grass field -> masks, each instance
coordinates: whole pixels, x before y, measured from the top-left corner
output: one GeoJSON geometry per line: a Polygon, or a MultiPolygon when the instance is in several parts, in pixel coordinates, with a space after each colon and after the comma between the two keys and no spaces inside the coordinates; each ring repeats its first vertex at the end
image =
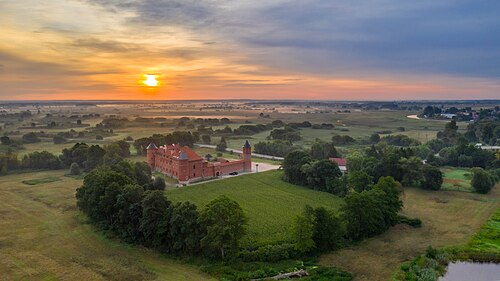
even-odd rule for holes
{"type": "Polygon", "coordinates": [[[469,169],[464,169],[444,167],[440,170],[443,172],[443,181],[442,190],[460,191],[471,192],[473,191],[471,184],[472,174],[469,169]]]}
{"type": "Polygon", "coordinates": [[[462,192],[440,191],[429,191],[413,188],[406,189],[404,193],[404,214],[422,219],[423,224],[422,228],[412,228],[406,225],[397,225],[382,235],[366,240],[355,246],[340,251],[325,255],[320,258],[320,264],[324,265],[335,266],[353,273],[356,280],[367,280],[374,281],[391,280],[392,275],[401,263],[410,259],[423,252],[430,244],[434,247],[441,247],[459,245],[467,243],[470,238],[500,205],[500,186],[498,185],[489,194],[484,195],[462,192]]]}
{"type": "Polygon", "coordinates": [[[474,251],[481,252],[500,254],[500,207],[480,229],[466,246],[466,249],[474,251]]]}
{"type": "Polygon", "coordinates": [[[290,240],[290,229],[294,219],[303,209],[306,204],[316,207],[322,206],[332,209],[337,209],[342,203],[342,199],[328,193],[315,191],[287,183],[281,180],[281,171],[270,171],[256,174],[244,175],[219,181],[215,181],[166,191],[167,199],[174,201],[190,201],[202,207],[218,196],[223,194],[236,201],[240,204],[249,219],[247,235],[242,243],[247,246],[290,240]]]}
{"type": "Polygon", "coordinates": [[[6,176],[0,177],[0,281],[23,280],[191,280],[212,280],[207,275],[201,274],[197,268],[164,257],[141,247],[133,247],[120,242],[107,239],[86,224],[76,208],[74,195],[76,187],[81,186],[81,181],[64,176],[65,171],[50,171],[6,176]],[[57,178],[61,180],[33,185],[26,185],[21,181],[43,179],[46,178],[57,178]]]}

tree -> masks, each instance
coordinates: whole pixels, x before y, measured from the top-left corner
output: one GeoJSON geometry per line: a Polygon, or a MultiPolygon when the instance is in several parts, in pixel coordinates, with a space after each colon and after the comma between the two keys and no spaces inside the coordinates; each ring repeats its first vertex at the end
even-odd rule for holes
{"type": "Polygon", "coordinates": [[[364,171],[353,171],[348,174],[348,178],[349,186],[355,190],[359,192],[370,188],[373,184],[373,177],[364,171]]]}
{"type": "Polygon", "coordinates": [[[420,186],[420,184],[423,179],[423,174],[422,172],[423,164],[421,159],[415,156],[412,156],[408,158],[401,158],[398,165],[401,172],[403,176],[402,179],[402,184],[405,186],[420,186]]]}
{"type": "Polygon", "coordinates": [[[208,144],[212,143],[211,142],[211,139],[210,135],[202,135],[201,140],[202,138],[203,143],[208,144]]]}
{"type": "Polygon", "coordinates": [[[379,134],[373,133],[375,134],[372,134],[369,138],[369,143],[372,144],[378,144],[376,143],[380,142],[381,139],[379,134]]]}
{"type": "Polygon", "coordinates": [[[153,181],[151,190],[165,190],[166,185],[165,182],[164,178],[160,177],[161,176],[156,176],[153,181]]]}
{"type": "Polygon", "coordinates": [[[66,142],[67,140],[64,136],[60,135],[55,135],[53,138],[53,143],[56,144],[61,144],[66,142]]]}
{"type": "Polygon", "coordinates": [[[12,143],[11,139],[7,136],[2,136],[1,138],[0,136],[0,141],[2,145],[10,145],[12,143]]]}
{"type": "Polygon", "coordinates": [[[307,184],[307,180],[306,176],[302,171],[302,167],[306,164],[310,163],[312,160],[311,156],[305,151],[297,150],[298,151],[293,151],[288,154],[283,161],[284,177],[285,180],[291,183],[302,185],[307,184]]]}
{"type": "Polygon", "coordinates": [[[311,154],[312,158],[319,160],[331,158],[329,157],[339,157],[340,155],[337,151],[335,147],[332,143],[325,142],[318,139],[316,139],[316,141],[312,144],[311,149],[311,154]]]}
{"type": "Polygon", "coordinates": [[[336,178],[343,176],[337,164],[334,162],[327,159],[323,159],[306,164],[301,169],[302,173],[306,176],[307,184],[314,189],[324,191],[327,189],[327,182],[336,178]]]}
{"type": "Polygon", "coordinates": [[[221,259],[224,260],[228,251],[230,253],[238,249],[240,239],[245,235],[245,226],[247,219],[238,203],[223,195],[209,202],[200,215],[199,220],[200,225],[204,228],[206,232],[204,236],[201,240],[201,244],[202,248],[209,252],[219,251],[221,259]]]}
{"type": "Polygon", "coordinates": [[[196,205],[189,202],[184,202],[182,203],[178,203],[172,208],[172,212],[170,220],[170,234],[169,236],[172,241],[172,250],[174,253],[193,254],[200,252],[200,240],[202,237],[202,230],[198,222],[199,216],[196,205]]]}
{"type": "Polygon", "coordinates": [[[108,167],[100,167],[90,172],[84,179],[82,187],[77,188],[76,194],[77,204],[78,208],[87,215],[92,222],[104,227],[109,227],[113,222],[118,212],[115,208],[116,201],[121,189],[125,186],[130,184],[134,184],[133,180],[123,174],[113,171],[108,167]]]}
{"type": "Polygon", "coordinates": [[[225,137],[221,137],[221,139],[219,143],[219,144],[216,145],[216,150],[219,151],[223,152],[227,149],[227,145],[225,137]]]}
{"type": "Polygon", "coordinates": [[[322,206],[318,208],[314,209],[314,222],[313,233],[312,238],[316,247],[317,251],[324,252],[339,249],[344,243],[345,228],[342,219],[333,212],[328,210],[322,206]]]}
{"type": "Polygon", "coordinates": [[[73,162],[70,167],[69,172],[70,175],[80,175],[81,173],[81,171],[79,165],[77,163],[73,162]]]}
{"type": "Polygon", "coordinates": [[[144,242],[146,246],[156,248],[165,247],[168,237],[169,229],[168,229],[170,217],[170,202],[165,197],[163,191],[155,190],[151,191],[147,191],[142,201],[142,217],[140,225],[140,229],[144,237],[144,242]]]}
{"type": "Polygon", "coordinates": [[[35,132],[30,132],[22,136],[22,138],[23,142],[28,143],[34,143],[42,141],[40,140],[35,132]]]}
{"type": "Polygon", "coordinates": [[[308,253],[311,249],[315,247],[315,241],[313,240],[314,226],[314,219],[313,215],[308,212],[307,208],[311,208],[310,206],[306,206],[306,209],[304,213],[297,216],[295,219],[293,227],[293,234],[295,239],[295,243],[294,248],[302,253],[308,253]]]}
{"type": "Polygon", "coordinates": [[[425,189],[435,190],[439,190],[440,189],[443,182],[443,175],[441,171],[437,168],[433,166],[429,165],[425,165],[423,168],[423,180],[421,183],[421,187],[425,189]]]}
{"type": "Polygon", "coordinates": [[[141,221],[143,213],[142,202],[144,192],[143,188],[135,184],[128,184],[130,185],[125,185],[117,197],[115,207],[118,211],[113,227],[114,230],[119,234],[121,238],[128,242],[139,243],[144,241],[140,229],[141,221]]]}
{"type": "Polygon", "coordinates": [[[494,185],[495,183],[492,178],[488,172],[480,168],[474,168],[473,171],[473,177],[471,181],[471,184],[474,189],[477,193],[480,193],[485,194],[489,192],[494,185]]]}

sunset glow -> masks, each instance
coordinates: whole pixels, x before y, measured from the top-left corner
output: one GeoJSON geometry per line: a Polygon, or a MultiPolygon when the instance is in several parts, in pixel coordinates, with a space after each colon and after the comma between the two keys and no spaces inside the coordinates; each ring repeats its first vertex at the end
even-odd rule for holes
{"type": "Polygon", "coordinates": [[[144,74],[145,80],[142,81],[143,84],[149,87],[157,87],[159,83],[157,79],[158,75],[150,74],[144,74]]]}
{"type": "Polygon", "coordinates": [[[274,1],[234,1],[224,4],[219,1],[146,1],[132,0],[123,5],[119,1],[59,0],[26,0],[22,1],[0,1],[0,99],[79,99],[83,98],[128,99],[171,99],[178,96],[187,99],[213,99],[230,98],[352,100],[497,98],[500,91],[499,41],[483,30],[494,30],[500,23],[500,18],[490,12],[500,5],[493,1],[487,9],[477,4],[472,11],[468,5],[448,0],[424,4],[395,1],[391,7],[366,1],[367,9],[353,9],[349,1],[274,1]],[[165,75],[148,74],[140,78],[146,69],[165,75]]]}

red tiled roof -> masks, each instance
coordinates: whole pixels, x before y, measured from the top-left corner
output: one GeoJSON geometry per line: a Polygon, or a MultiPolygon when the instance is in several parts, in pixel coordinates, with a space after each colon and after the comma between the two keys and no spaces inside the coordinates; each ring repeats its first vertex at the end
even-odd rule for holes
{"type": "Polygon", "coordinates": [[[201,157],[195,152],[190,148],[188,146],[184,146],[182,149],[187,155],[190,161],[191,160],[202,160],[203,158],[201,157]]]}
{"type": "Polygon", "coordinates": [[[347,164],[347,159],[343,158],[329,158],[330,161],[332,161],[336,162],[338,166],[346,166],[347,164]]]}

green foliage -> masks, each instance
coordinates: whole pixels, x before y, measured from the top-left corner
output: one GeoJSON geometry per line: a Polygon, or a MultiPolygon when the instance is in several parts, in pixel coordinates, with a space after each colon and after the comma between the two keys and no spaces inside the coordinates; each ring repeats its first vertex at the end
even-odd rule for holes
{"type": "Polygon", "coordinates": [[[473,188],[477,193],[481,193],[485,194],[488,193],[495,184],[494,180],[488,172],[480,168],[474,168],[473,170],[472,168],[473,174],[473,178],[472,176],[471,184],[473,188]]]}
{"type": "Polygon", "coordinates": [[[22,139],[24,143],[34,143],[39,142],[41,141],[36,132],[30,132],[22,136],[22,139]]]}
{"type": "Polygon", "coordinates": [[[364,171],[352,171],[354,172],[349,172],[348,177],[347,175],[349,187],[354,189],[354,190],[358,192],[362,192],[364,190],[370,189],[373,184],[373,177],[364,171]]]}
{"type": "Polygon", "coordinates": [[[345,224],[342,220],[341,217],[334,212],[330,211],[323,207],[319,207],[313,210],[314,222],[313,233],[312,238],[315,244],[316,250],[318,252],[326,252],[338,249],[345,245],[344,237],[345,233],[345,224]]]}
{"type": "Polygon", "coordinates": [[[353,138],[347,135],[334,135],[331,140],[333,145],[347,145],[356,143],[356,140],[353,138]]]}
{"type": "Polygon", "coordinates": [[[202,227],[206,229],[206,234],[201,240],[201,245],[204,250],[210,253],[214,253],[219,250],[221,260],[225,260],[226,256],[234,254],[238,248],[239,243],[245,232],[245,226],[247,219],[240,206],[236,201],[230,200],[227,196],[222,195],[210,202],[200,214],[199,218],[199,222],[202,227]]]}
{"type": "Polygon", "coordinates": [[[386,230],[391,226],[397,223],[398,219],[397,214],[401,209],[403,204],[400,198],[400,190],[397,182],[392,177],[382,177],[372,189],[361,192],[354,192],[345,197],[346,203],[342,209],[343,213],[343,218],[347,224],[347,236],[353,240],[358,240],[381,233],[386,230]]]}
{"type": "Polygon", "coordinates": [[[255,144],[254,149],[256,153],[275,156],[282,157],[286,156],[289,152],[295,149],[296,149],[291,142],[282,140],[274,140],[276,141],[268,142],[270,141],[264,142],[259,142],[255,144]]]}
{"type": "Polygon", "coordinates": [[[331,157],[340,157],[340,155],[333,144],[334,143],[330,143],[317,139],[316,140],[311,146],[310,152],[312,158],[319,160],[327,159],[331,157]]]}
{"type": "Polygon", "coordinates": [[[222,152],[226,151],[227,147],[227,145],[225,137],[221,137],[220,141],[216,146],[216,150],[222,152]]]}
{"type": "Polygon", "coordinates": [[[127,141],[123,140],[119,140],[112,143],[104,147],[104,150],[108,153],[113,153],[118,155],[123,158],[131,156],[130,155],[130,145],[127,141]]]}
{"type": "Polygon", "coordinates": [[[423,164],[421,159],[412,155],[411,157],[407,158],[401,158],[398,164],[401,170],[403,175],[401,183],[405,186],[419,186],[424,179],[423,173],[422,168],[423,170],[423,164]]]}
{"type": "Polygon", "coordinates": [[[307,185],[307,179],[306,175],[303,171],[302,167],[306,164],[310,163],[312,159],[308,153],[304,151],[296,150],[298,151],[293,151],[288,154],[285,158],[283,162],[284,175],[284,179],[289,182],[300,185],[307,185]]]}
{"type": "Polygon", "coordinates": [[[22,168],[27,169],[49,169],[53,170],[61,168],[61,163],[58,157],[46,151],[36,152],[30,153],[24,156],[21,163],[22,168]]]}
{"type": "Polygon", "coordinates": [[[169,209],[170,203],[164,196],[162,191],[156,190],[151,191],[147,191],[142,201],[142,218],[140,224],[140,230],[144,238],[144,245],[155,248],[164,248],[168,238],[169,229],[170,211],[169,209]]]}
{"type": "Polygon", "coordinates": [[[401,272],[395,279],[397,280],[412,281],[433,281],[438,280],[439,277],[444,274],[447,265],[451,258],[448,253],[442,250],[437,250],[429,246],[424,254],[419,256],[415,258],[411,261],[403,264],[400,268],[401,272]]]}
{"type": "Polygon", "coordinates": [[[422,170],[423,175],[423,179],[421,183],[421,187],[425,189],[434,190],[439,190],[441,187],[443,183],[443,173],[437,168],[433,166],[428,165],[424,165],[423,169],[422,170]]]}
{"type": "Polygon", "coordinates": [[[166,184],[164,178],[160,177],[157,176],[153,181],[151,189],[154,190],[165,190],[166,184]]]}
{"type": "Polygon", "coordinates": [[[306,181],[308,186],[316,190],[323,191],[327,191],[327,184],[328,182],[340,177],[342,174],[337,164],[334,162],[327,159],[313,161],[303,165],[301,169],[302,174],[306,177],[306,181]]]}
{"type": "Polygon", "coordinates": [[[187,146],[192,147],[199,139],[199,135],[197,132],[193,133],[184,131],[175,131],[175,132],[165,135],[158,134],[154,134],[149,137],[137,139],[135,140],[133,145],[139,155],[146,155],[146,147],[151,143],[155,143],[157,146],[169,144],[178,144],[182,146],[186,145],[187,146]]]}
{"type": "Polygon", "coordinates": [[[203,230],[198,222],[199,214],[197,208],[197,206],[189,202],[176,203],[172,208],[169,225],[170,225],[169,237],[171,241],[171,252],[179,254],[197,254],[200,250],[200,240],[203,236],[203,230]]]}
{"type": "Polygon", "coordinates": [[[314,219],[313,214],[308,214],[306,211],[305,213],[297,216],[294,222],[293,227],[293,235],[295,240],[295,244],[294,246],[296,250],[302,253],[306,253],[310,251],[315,247],[315,243],[313,239],[314,229],[314,219]]]}
{"type": "Polygon", "coordinates": [[[80,167],[77,163],[73,163],[70,165],[69,174],[72,175],[80,175],[81,173],[80,167]]]}

